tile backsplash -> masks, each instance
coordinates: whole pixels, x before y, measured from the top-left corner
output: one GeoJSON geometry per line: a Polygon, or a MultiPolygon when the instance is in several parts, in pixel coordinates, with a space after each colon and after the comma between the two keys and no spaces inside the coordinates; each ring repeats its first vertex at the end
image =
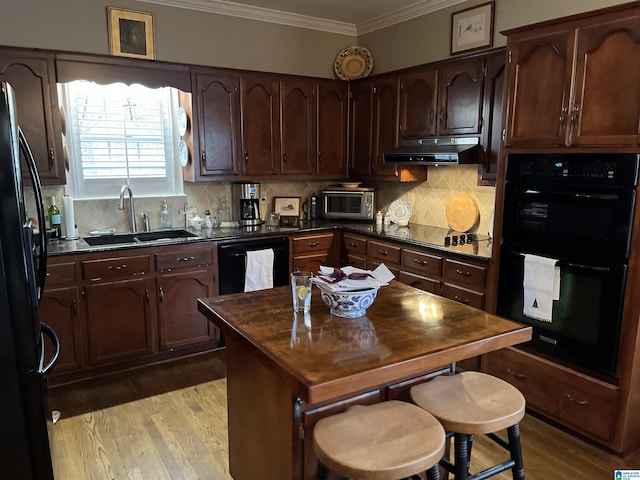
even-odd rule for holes
{"type": "MultiPolygon", "coordinates": [[[[477,185],[477,165],[472,165],[428,167],[428,179],[424,182],[401,183],[383,182],[366,182],[377,189],[377,209],[385,212],[393,201],[400,198],[408,200],[413,208],[413,214],[409,222],[448,228],[445,213],[445,205],[448,198],[460,192],[467,192],[476,200],[479,210],[479,219],[472,231],[485,234],[490,231],[489,221],[494,207],[495,188],[477,185]]],[[[231,183],[227,182],[184,183],[185,195],[166,197],[172,216],[174,227],[184,226],[184,216],[179,213],[187,200],[195,206],[199,215],[203,217],[206,210],[210,210],[212,215],[216,215],[222,198],[226,197],[231,205],[231,183]]],[[[118,197],[112,199],[96,200],[75,200],[74,205],[74,216],[81,236],[91,231],[110,227],[123,232],[128,230],[128,206],[123,210],[117,209],[118,197]]],[[[261,195],[271,207],[273,196],[299,196],[304,199],[336,182],[318,181],[280,181],[276,182],[261,182],[261,195]]],[[[149,198],[136,197],[133,190],[138,229],[142,229],[141,212],[148,214],[152,230],[160,227],[160,214],[163,197],[149,198]]],[[[44,187],[43,196],[48,207],[51,196],[56,196],[57,204],[61,207],[65,187],[44,187]]],[[[34,216],[32,199],[27,197],[27,208],[30,215],[34,216]]],[[[261,206],[261,214],[263,218],[268,214],[264,201],[261,206]]],[[[119,185],[113,190],[119,194],[119,185]]]]}

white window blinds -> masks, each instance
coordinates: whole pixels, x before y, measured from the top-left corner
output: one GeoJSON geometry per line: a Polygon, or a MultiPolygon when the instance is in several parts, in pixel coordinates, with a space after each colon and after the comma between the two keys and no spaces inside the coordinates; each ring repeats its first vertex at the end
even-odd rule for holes
{"type": "Polygon", "coordinates": [[[74,186],[75,194],[79,198],[117,197],[121,185],[128,183],[137,195],[165,195],[173,193],[182,193],[182,184],[176,176],[180,173],[174,162],[177,138],[172,129],[172,96],[170,87],[154,90],[138,85],[128,86],[123,84],[101,85],[84,81],[66,83],[66,98],[69,123],[69,138],[67,142],[70,148],[72,167],[70,171],[74,186]]]}

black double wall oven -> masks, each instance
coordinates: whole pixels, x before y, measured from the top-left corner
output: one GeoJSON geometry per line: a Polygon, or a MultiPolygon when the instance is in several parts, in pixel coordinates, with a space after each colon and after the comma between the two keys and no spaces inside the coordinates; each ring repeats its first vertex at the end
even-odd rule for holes
{"type": "Polygon", "coordinates": [[[533,337],[526,347],[593,372],[611,375],[615,373],[628,264],[638,176],[639,154],[609,154],[573,153],[569,154],[509,154],[507,163],[498,290],[497,314],[533,326],[533,337]],[[557,260],[560,276],[560,296],[553,304],[551,321],[538,320],[523,314],[524,289],[523,284],[525,253],[557,260]]]}

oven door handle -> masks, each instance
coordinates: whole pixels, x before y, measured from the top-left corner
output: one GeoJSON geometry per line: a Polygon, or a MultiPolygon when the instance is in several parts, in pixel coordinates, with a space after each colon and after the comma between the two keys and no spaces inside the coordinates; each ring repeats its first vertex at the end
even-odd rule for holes
{"type": "MultiPolygon", "coordinates": [[[[562,260],[558,259],[558,266],[564,266],[572,268],[576,268],[600,272],[606,272],[610,271],[610,267],[605,267],[589,265],[579,264],[570,262],[566,262],[562,260]]],[[[515,252],[511,252],[524,258],[526,254],[522,252],[515,252]]],[[[550,258],[549,256],[544,258],[550,258]]]]}
{"type": "Polygon", "coordinates": [[[521,193],[525,195],[549,195],[559,197],[568,197],[580,199],[595,200],[611,201],[615,201],[619,199],[619,195],[613,194],[607,194],[584,192],[579,193],[573,192],[549,191],[543,191],[531,189],[527,189],[521,192],[521,193]]]}

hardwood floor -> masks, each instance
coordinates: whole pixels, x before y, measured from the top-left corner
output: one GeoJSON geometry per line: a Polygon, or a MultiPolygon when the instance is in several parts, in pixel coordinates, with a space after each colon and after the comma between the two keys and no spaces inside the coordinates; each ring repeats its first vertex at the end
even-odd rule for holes
{"type": "MultiPolygon", "coordinates": [[[[51,446],[56,480],[193,480],[231,480],[228,469],[225,365],[224,350],[176,362],[159,365],[52,390],[50,397],[51,406],[62,412],[62,419],[54,426],[51,446]]],[[[612,480],[616,469],[640,469],[640,452],[623,459],[554,427],[528,413],[520,425],[527,480],[612,480]]],[[[488,439],[480,437],[474,442],[472,470],[481,469],[502,459],[505,453],[488,439]]],[[[506,480],[512,477],[506,472],[492,478],[506,480]]]]}

